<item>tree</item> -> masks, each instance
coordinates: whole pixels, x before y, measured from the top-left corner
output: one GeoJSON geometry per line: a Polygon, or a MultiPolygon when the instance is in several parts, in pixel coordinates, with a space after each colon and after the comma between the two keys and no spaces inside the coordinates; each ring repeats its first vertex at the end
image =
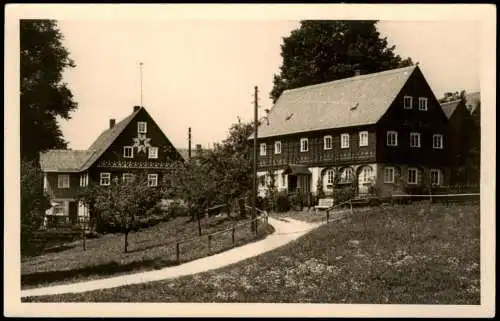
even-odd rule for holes
{"type": "Polygon", "coordinates": [[[377,72],[395,68],[413,65],[411,58],[403,59],[394,53],[395,46],[388,46],[387,38],[381,38],[376,28],[377,21],[332,21],[306,20],[300,22],[300,29],[293,30],[290,36],[286,37],[281,47],[281,54],[283,61],[279,75],[275,75],[273,80],[274,86],[270,94],[274,103],[284,90],[340,79],[353,76],[356,69],[369,73],[377,72]]]}
{"type": "Polygon", "coordinates": [[[75,63],[69,56],[69,51],[62,45],[63,36],[54,20],[20,20],[20,115],[21,119],[20,130],[21,157],[27,159],[36,159],[39,152],[53,148],[66,148],[67,143],[64,139],[57,120],[57,116],[66,119],[70,119],[70,112],[77,108],[77,103],[73,100],[73,96],[66,83],[62,83],[62,74],[65,69],[76,67],[75,63]]]}
{"type": "Polygon", "coordinates": [[[34,161],[25,161],[21,161],[21,168],[20,172],[21,176],[21,230],[21,251],[25,252],[32,238],[33,232],[40,228],[44,218],[44,213],[46,209],[50,208],[50,203],[49,199],[43,190],[43,174],[37,163],[34,161]]]}
{"type": "Polygon", "coordinates": [[[138,218],[145,216],[148,210],[155,206],[161,199],[160,187],[149,186],[146,173],[135,174],[135,178],[129,181],[120,181],[116,179],[112,182],[110,186],[104,186],[97,188],[88,196],[87,201],[94,202],[94,206],[99,216],[99,219],[110,225],[119,227],[124,236],[124,252],[128,252],[128,236],[138,218]]]}
{"type": "MultiPolygon", "coordinates": [[[[167,179],[174,195],[179,198],[184,200],[188,205],[188,210],[191,215],[193,223],[196,219],[198,223],[198,231],[200,236],[202,235],[201,226],[201,214],[212,204],[216,197],[217,182],[216,181],[215,172],[209,169],[205,164],[201,163],[194,159],[192,159],[184,163],[179,163],[175,164],[175,169],[169,172],[171,176],[167,179]]],[[[172,194],[168,191],[168,197],[172,194]]]]}

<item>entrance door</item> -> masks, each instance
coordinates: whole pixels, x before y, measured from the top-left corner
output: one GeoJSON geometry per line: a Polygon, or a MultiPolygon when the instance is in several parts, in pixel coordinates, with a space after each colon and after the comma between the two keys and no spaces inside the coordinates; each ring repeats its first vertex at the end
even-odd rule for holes
{"type": "Polygon", "coordinates": [[[297,176],[295,175],[287,175],[288,179],[288,185],[287,183],[288,188],[288,192],[290,193],[294,193],[296,191],[297,185],[297,176]]]}
{"type": "Polygon", "coordinates": [[[75,201],[70,201],[69,204],[69,219],[71,224],[77,224],[78,222],[77,218],[78,214],[78,209],[77,202],[75,201]]]}
{"type": "Polygon", "coordinates": [[[373,176],[373,171],[371,167],[365,167],[359,172],[358,181],[358,193],[361,195],[366,195],[368,194],[372,176],[373,176]]]}

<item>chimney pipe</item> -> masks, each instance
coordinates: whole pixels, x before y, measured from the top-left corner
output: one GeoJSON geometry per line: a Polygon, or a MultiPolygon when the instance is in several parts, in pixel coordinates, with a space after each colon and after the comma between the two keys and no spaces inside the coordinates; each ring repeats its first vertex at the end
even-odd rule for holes
{"type": "Polygon", "coordinates": [[[191,159],[191,127],[189,127],[188,132],[188,158],[191,159]]]}
{"type": "Polygon", "coordinates": [[[109,128],[113,128],[115,125],[116,124],[116,120],[113,118],[114,119],[110,119],[109,122],[109,128]]]}
{"type": "Polygon", "coordinates": [[[133,112],[136,112],[142,107],[137,105],[133,107],[133,112]]]}

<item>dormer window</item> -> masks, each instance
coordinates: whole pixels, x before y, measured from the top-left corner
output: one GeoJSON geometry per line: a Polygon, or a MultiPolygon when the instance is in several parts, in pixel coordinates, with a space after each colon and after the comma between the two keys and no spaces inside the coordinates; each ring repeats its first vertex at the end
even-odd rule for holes
{"type": "Polygon", "coordinates": [[[419,110],[423,111],[427,111],[427,102],[429,100],[425,97],[419,97],[419,110]]]}
{"type": "Polygon", "coordinates": [[[404,109],[412,109],[412,97],[410,96],[404,96],[404,109]]]}
{"type": "Polygon", "coordinates": [[[138,133],[147,133],[147,123],[145,122],[139,122],[137,123],[138,133]]]}

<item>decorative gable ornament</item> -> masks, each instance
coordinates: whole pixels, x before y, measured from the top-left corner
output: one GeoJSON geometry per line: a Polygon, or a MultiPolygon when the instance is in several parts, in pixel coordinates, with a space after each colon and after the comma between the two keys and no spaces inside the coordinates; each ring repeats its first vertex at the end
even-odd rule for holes
{"type": "Polygon", "coordinates": [[[138,152],[142,152],[146,153],[147,149],[147,148],[151,147],[150,143],[151,138],[147,138],[145,134],[138,134],[138,136],[137,138],[133,138],[134,142],[133,148],[137,148],[138,152]]]}

